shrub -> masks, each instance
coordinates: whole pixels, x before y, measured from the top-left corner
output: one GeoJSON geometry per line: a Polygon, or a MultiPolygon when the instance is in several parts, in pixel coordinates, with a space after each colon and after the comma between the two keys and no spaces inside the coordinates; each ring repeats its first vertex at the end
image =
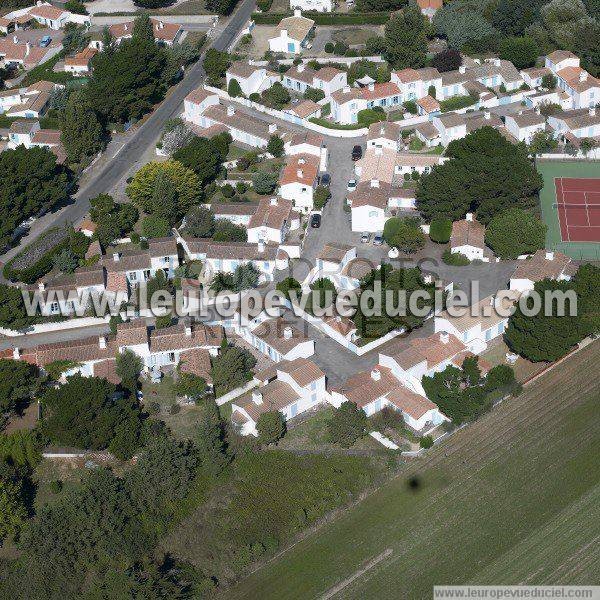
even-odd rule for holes
{"type": "Polygon", "coordinates": [[[246,192],[248,188],[247,184],[244,182],[238,182],[235,187],[237,193],[242,194],[246,193],[246,192]]]}
{"type": "Polygon", "coordinates": [[[321,210],[326,204],[331,197],[331,193],[329,188],[322,186],[318,186],[315,191],[313,198],[313,202],[315,210],[321,210]]]}
{"type": "Polygon", "coordinates": [[[408,253],[413,253],[424,247],[425,243],[425,236],[420,228],[418,219],[412,218],[408,218],[392,217],[385,222],[383,236],[386,242],[391,246],[396,247],[401,251],[408,253]]]}
{"type": "Polygon", "coordinates": [[[460,253],[453,253],[452,254],[450,250],[446,250],[442,255],[442,259],[444,263],[452,266],[464,266],[469,265],[471,261],[464,255],[460,253]]]}
{"type": "Polygon", "coordinates": [[[256,5],[257,3],[257,6],[263,13],[269,11],[272,5],[272,0],[257,0],[256,5]]]}
{"type": "Polygon", "coordinates": [[[150,215],[143,219],[142,224],[142,235],[146,238],[165,237],[169,235],[170,231],[170,226],[168,221],[164,218],[150,215]]]}
{"type": "Polygon", "coordinates": [[[150,402],[148,406],[148,413],[151,415],[156,415],[160,414],[161,410],[160,404],[157,402],[150,402]]]}
{"type": "Polygon", "coordinates": [[[473,105],[477,103],[478,99],[469,95],[464,96],[454,96],[440,102],[441,111],[444,112],[453,111],[468,107],[473,105]]]}
{"type": "Polygon", "coordinates": [[[448,243],[450,239],[452,231],[452,222],[449,218],[435,218],[431,221],[429,236],[432,241],[443,244],[448,243]]]}
{"type": "Polygon", "coordinates": [[[277,410],[272,410],[261,414],[258,418],[256,425],[259,436],[259,441],[265,445],[275,444],[285,435],[286,429],[286,424],[284,416],[277,410]]]}
{"type": "Polygon", "coordinates": [[[329,440],[334,443],[340,445],[345,448],[351,447],[356,441],[364,436],[366,432],[367,420],[365,412],[354,403],[348,401],[341,404],[329,420],[327,424],[329,440]]]}
{"type": "Polygon", "coordinates": [[[54,480],[50,482],[49,487],[50,491],[54,494],[56,494],[60,493],[63,487],[63,482],[60,480],[54,480]]]}
{"type": "Polygon", "coordinates": [[[409,100],[404,102],[403,101],[403,106],[406,110],[407,111],[412,114],[417,114],[418,112],[417,105],[415,101],[409,100]]]}
{"type": "Polygon", "coordinates": [[[385,112],[372,109],[364,109],[359,111],[357,117],[358,123],[368,127],[372,124],[381,121],[385,121],[386,117],[385,112]]]}
{"type": "Polygon", "coordinates": [[[333,54],[335,50],[334,44],[331,42],[327,42],[324,47],[325,52],[329,54],[333,54]]]}
{"type": "Polygon", "coordinates": [[[426,449],[430,448],[434,445],[434,441],[432,437],[433,436],[428,435],[421,437],[419,443],[421,448],[426,449]]]}
{"type": "Polygon", "coordinates": [[[227,183],[221,187],[221,191],[222,195],[226,198],[231,198],[235,195],[235,191],[232,185],[228,183],[227,183]]]}
{"type": "Polygon", "coordinates": [[[170,415],[174,415],[178,414],[181,410],[181,406],[179,404],[175,403],[169,407],[169,413],[170,415]]]}

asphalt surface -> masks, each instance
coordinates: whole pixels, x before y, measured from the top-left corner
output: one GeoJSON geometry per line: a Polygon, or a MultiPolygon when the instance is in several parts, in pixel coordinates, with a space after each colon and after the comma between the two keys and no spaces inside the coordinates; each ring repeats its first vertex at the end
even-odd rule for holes
{"type": "MultiPolygon", "coordinates": [[[[23,247],[29,244],[50,228],[57,226],[76,222],[84,217],[89,209],[89,199],[111,190],[127,171],[132,168],[150,147],[155,145],[166,122],[181,112],[184,98],[193,90],[200,86],[205,74],[202,64],[204,53],[201,58],[187,70],[184,79],[172,89],[163,102],[133,134],[123,146],[116,156],[105,165],[94,178],[77,192],[73,203],[56,212],[50,219],[45,219],[43,225],[35,228],[30,234],[22,238],[20,243],[0,257],[0,262],[6,262],[23,247]]],[[[205,51],[211,47],[222,51],[228,48],[251,15],[255,7],[255,0],[242,0],[223,31],[206,47],[205,51]]]]}

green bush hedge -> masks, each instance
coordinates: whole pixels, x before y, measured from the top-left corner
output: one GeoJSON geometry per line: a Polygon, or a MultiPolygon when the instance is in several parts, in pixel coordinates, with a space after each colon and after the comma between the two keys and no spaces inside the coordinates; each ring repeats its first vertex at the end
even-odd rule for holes
{"type": "Polygon", "coordinates": [[[445,218],[436,218],[431,221],[429,236],[432,241],[443,244],[448,243],[450,239],[452,231],[452,223],[451,219],[445,218]]]}
{"type": "Polygon", "coordinates": [[[477,103],[478,99],[472,96],[468,95],[466,96],[454,96],[440,102],[441,111],[445,112],[457,110],[471,106],[477,103]]]}
{"type": "MultiPolygon", "coordinates": [[[[349,13],[344,14],[336,13],[304,12],[303,16],[314,20],[316,25],[320,25],[324,26],[331,25],[352,25],[369,24],[378,25],[385,24],[389,19],[389,12],[349,13]]],[[[276,25],[285,17],[293,16],[293,13],[253,13],[252,18],[257,25],[276,25]]]]}
{"type": "Polygon", "coordinates": [[[342,124],[334,123],[322,118],[313,117],[308,120],[311,122],[324,127],[332,129],[345,130],[355,130],[365,128],[365,125],[360,123],[352,124],[342,124]]]}
{"type": "Polygon", "coordinates": [[[452,266],[465,266],[469,265],[471,261],[464,255],[460,253],[453,253],[452,254],[450,250],[446,250],[442,255],[442,259],[444,263],[452,266]]]}

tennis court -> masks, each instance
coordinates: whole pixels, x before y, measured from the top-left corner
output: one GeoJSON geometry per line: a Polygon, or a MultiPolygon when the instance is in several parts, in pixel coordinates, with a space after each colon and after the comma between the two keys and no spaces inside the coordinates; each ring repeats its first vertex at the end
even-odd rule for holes
{"type": "Polygon", "coordinates": [[[588,179],[564,177],[555,179],[555,189],[562,242],[600,242],[600,179],[588,179]]]}
{"type": "Polygon", "coordinates": [[[538,160],[535,165],[543,178],[544,184],[540,192],[541,217],[547,226],[546,249],[561,252],[576,260],[600,261],[600,161],[588,160],[538,160]]]}

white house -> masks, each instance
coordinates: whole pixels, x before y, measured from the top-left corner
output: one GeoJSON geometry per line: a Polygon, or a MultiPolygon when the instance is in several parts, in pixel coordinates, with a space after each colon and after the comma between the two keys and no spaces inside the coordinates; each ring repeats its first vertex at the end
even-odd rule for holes
{"type": "Polygon", "coordinates": [[[397,71],[391,72],[391,82],[397,84],[400,90],[401,96],[401,102],[412,101],[417,101],[430,95],[431,88],[434,88],[436,96],[441,93],[442,83],[442,76],[438,70],[429,66],[428,68],[416,69],[408,68],[397,71]]]}
{"type": "Polygon", "coordinates": [[[453,222],[450,244],[451,253],[458,253],[463,255],[472,260],[484,260],[485,244],[485,226],[473,219],[473,213],[467,213],[466,218],[463,220],[453,222]]]}
{"type": "Polygon", "coordinates": [[[526,84],[532,89],[536,89],[542,85],[542,80],[545,75],[553,75],[552,71],[547,67],[531,67],[533,68],[524,69],[520,71],[521,76],[526,84]]]}
{"type": "Polygon", "coordinates": [[[416,172],[420,175],[428,175],[434,167],[443,164],[447,160],[444,156],[422,154],[398,153],[396,156],[394,174],[405,176],[416,172]]]}
{"type": "Polygon", "coordinates": [[[259,204],[255,202],[219,202],[211,205],[210,208],[216,219],[225,219],[237,225],[247,227],[252,217],[257,211],[259,204]]]}
{"type": "Polygon", "coordinates": [[[251,218],[247,228],[249,243],[255,243],[262,242],[266,244],[271,243],[279,245],[283,244],[290,230],[296,230],[300,228],[300,215],[293,210],[293,205],[292,201],[277,197],[261,199],[256,211],[251,218]]]}
{"type": "Polygon", "coordinates": [[[422,14],[427,17],[431,21],[435,14],[443,5],[443,0],[417,0],[417,4],[420,9],[422,14]]]}
{"type": "Polygon", "coordinates": [[[311,154],[298,154],[289,156],[279,179],[279,193],[282,198],[292,201],[295,208],[303,212],[308,212],[313,209],[313,197],[314,191],[317,186],[318,176],[320,161],[317,157],[311,154]]]}
{"type": "Polygon", "coordinates": [[[200,120],[205,110],[211,106],[215,106],[219,104],[219,97],[220,96],[201,87],[194,90],[185,97],[184,102],[184,112],[183,117],[184,119],[197,125],[200,125],[200,120]]]}
{"type": "Polygon", "coordinates": [[[253,93],[259,93],[281,79],[281,75],[277,73],[272,73],[267,70],[265,66],[255,66],[246,61],[234,61],[228,68],[226,72],[226,83],[228,87],[232,79],[237,80],[244,95],[248,96],[253,93]]]}
{"type": "Polygon", "coordinates": [[[67,24],[72,23],[89,27],[91,22],[89,15],[79,15],[54,6],[49,3],[39,0],[34,6],[16,10],[8,13],[3,17],[6,21],[18,23],[26,22],[29,17],[36,20],[41,26],[55,30],[63,29],[67,24]]]}
{"type": "Polygon", "coordinates": [[[64,64],[64,71],[72,74],[76,76],[88,75],[91,71],[91,60],[98,52],[96,49],[88,47],[74,55],[65,57],[64,64]]]}
{"type": "Polygon", "coordinates": [[[384,226],[386,221],[390,216],[387,211],[390,199],[391,187],[388,183],[373,179],[372,180],[362,181],[358,184],[356,190],[348,194],[347,200],[351,207],[351,227],[353,232],[369,232],[371,233],[383,231],[384,226]]]}
{"type": "Polygon", "coordinates": [[[308,154],[313,155],[319,159],[319,171],[327,171],[328,154],[326,145],[325,145],[323,136],[310,131],[306,131],[301,133],[294,133],[287,137],[284,145],[285,153],[288,157],[300,154],[308,154]]]}
{"type": "Polygon", "coordinates": [[[557,87],[568,94],[572,99],[572,106],[574,109],[595,107],[600,101],[600,80],[592,76],[586,71],[580,67],[580,59],[575,55],[568,51],[557,50],[546,56],[545,65],[557,77],[557,87]]]}
{"type": "Polygon", "coordinates": [[[22,144],[25,148],[40,147],[49,149],[57,157],[57,162],[62,163],[66,160],[66,154],[61,139],[61,130],[41,129],[39,121],[23,120],[17,119],[11,123],[8,136],[7,148],[13,149],[22,144]]]}
{"type": "Polygon", "coordinates": [[[448,333],[459,339],[471,353],[479,354],[487,348],[488,342],[503,334],[508,324],[508,320],[515,302],[520,298],[521,292],[514,290],[500,290],[495,294],[483,299],[471,307],[462,309],[464,313],[456,316],[445,310],[434,317],[434,327],[436,333],[448,333]]]}
{"type": "Polygon", "coordinates": [[[255,375],[253,380],[260,385],[249,392],[232,401],[232,422],[239,427],[242,435],[258,435],[256,424],[261,414],[276,410],[280,412],[287,421],[327,400],[326,382],[325,375],[315,363],[305,358],[300,358],[290,361],[283,361],[276,364],[274,368],[270,368],[255,375]]]}
{"type": "Polygon", "coordinates": [[[208,238],[201,238],[181,237],[179,240],[189,260],[198,260],[202,261],[208,274],[215,274],[219,272],[230,273],[235,272],[236,268],[244,264],[252,263],[259,273],[264,281],[272,281],[276,270],[285,269],[288,264],[288,257],[286,253],[280,250],[274,245],[265,243],[261,241],[257,243],[241,242],[217,242],[208,238]]]}
{"type": "Polygon", "coordinates": [[[402,147],[401,128],[399,124],[392,122],[383,121],[371,124],[368,131],[367,138],[367,149],[372,148],[386,148],[391,150],[398,151],[402,147]]]}
{"type": "Polygon", "coordinates": [[[516,114],[510,114],[505,116],[505,126],[507,130],[517,141],[529,144],[537,133],[545,130],[545,117],[538,112],[529,110],[530,111],[520,111],[516,114]]]}
{"type": "Polygon", "coordinates": [[[510,289],[523,293],[533,290],[535,283],[547,278],[562,281],[568,281],[577,272],[577,267],[572,262],[571,258],[561,253],[543,250],[538,250],[531,258],[520,261],[519,265],[510,278],[510,289]]]}
{"type": "Polygon", "coordinates": [[[598,138],[600,135],[600,114],[594,106],[590,108],[559,112],[549,116],[548,121],[549,125],[555,133],[555,137],[568,141],[577,146],[583,138],[598,138]]]}
{"type": "MultiPolygon", "coordinates": [[[[154,38],[156,42],[168,46],[172,46],[179,41],[183,33],[183,29],[180,24],[166,22],[160,19],[150,18],[153,31],[154,38]]],[[[116,23],[109,26],[109,31],[114,41],[118,44],[125,40],[132,38],[134,25],[134,21],[126,21],[128,22],[116,23]]]]}
{"type": "Polygon", "coordinates": [[[281,81],[283,86],[298,93],[302,94],[310,88],[322,90],[327,98],[334,92],[347,86],[347,76],[346,72],[330,66],[326,66],[316,70],[302,63],[293,66],[282,75],[281,81]]]}
{"type": "Polygon", "coordinates": [[[269,39],[269,47],[271,51],[280,53],[295,54],[300,54],[307,44],[309,35],[314,25],[314,21],[301,16],[301,10],[294,10],[294,16],[283,18],[280,22],[276,29],[276,36],[269,39]]]}
{"type": "Polygon", "coordinates": [[[352,376],[340,386],[331,390],[332,404],[337,407],[346,402],[353,402],[364,411],[366,415],[370,416],[388,407],[401,413],[407,425],[416,432],[424,434],[436,426],[448,420],[434,403],[429,400],[424,394],[417,393],[406,387],[394,374],[391,369],[379,364],[369,371],[364,371],[352,376]]]}

